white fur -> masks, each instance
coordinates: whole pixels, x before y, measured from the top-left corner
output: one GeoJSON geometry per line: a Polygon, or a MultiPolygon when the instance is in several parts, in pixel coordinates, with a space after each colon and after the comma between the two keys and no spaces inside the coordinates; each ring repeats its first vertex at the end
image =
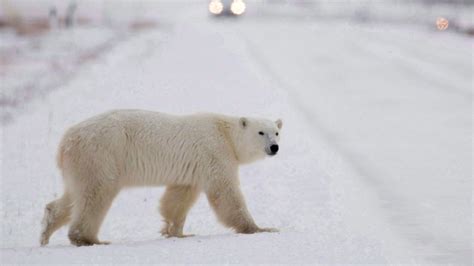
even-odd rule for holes
{"type": "Polygon", "coordinates": [[[264,158],[270,152],[270,146],[277,144],[280,137],[276,135],[282,127],[281,119],[274,122],[265,119],[241,118],[212,114],[200,114],[185,116],[179,116],[140,110],[116,110],[93,117],[70,128],[61,141],[58,154],[58,165],[62,172],[65,185],[65,193],[61,198],[48,204],[45,211],[44,228],[41,238],[41,245],[47,244],[50,236],[57,229],[71,220],[69,235],[71,242],[76,245],[101,244],[97,237],[100,226],[114,198],[122,188],[132,186],[167,186],[167,190],[161,201],[161,212],[165,220],[165,226],[161,232],[167,236],[183,236],[182,229],[186,215],[201,191],[205,192],[211,205],[222,223],[242,233],[252,233],[262,231],[273,231],[273,229],[263,229],[256,226],[247,209],[239,187],[238,172],[238,165],[264,158]]]}

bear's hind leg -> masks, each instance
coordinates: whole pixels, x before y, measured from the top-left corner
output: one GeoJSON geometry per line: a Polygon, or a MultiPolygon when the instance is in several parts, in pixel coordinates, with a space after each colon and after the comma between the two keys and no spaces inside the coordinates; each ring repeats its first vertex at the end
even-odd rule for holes
{"type": "Polygon", "coordinates": [[[89,185],[88,187],[75,202],[72,211],[72,222],[69,231],[68,236],[72,244],[79,246],[87,246],[97,244],[109,244],[109,242],[103,242],[99,241],[97,236],[101,225],[105,217],[107,212],[111,205],[113,200],[119,191],[117,188],[108,188],[108,186],[102,186],[99,184],[89,185]]]}
{"type": "Polygon", "coordinates": [[[40,239],[40,244],[43,246],[48,244],[50,236],[57,230],[61,227],[66,224],[70,221],[71,209],[71,199],[69,193],[65,192],[62,197],[47,204],[44,212],[44,216],[42,222],[42,231],[40,239]]]}
{"type": "Polygon", "coordinates": [[[172,185],[168,186],[160,202],[160,212],[164,219],[165,224],[161,232],[163,236],[170,237],[185,237],[191,235],[183,235],[183,228],[186,218],[188,212],[197,199],[200,193],[199,189],[191,186],[179,185],[172,185]]]}

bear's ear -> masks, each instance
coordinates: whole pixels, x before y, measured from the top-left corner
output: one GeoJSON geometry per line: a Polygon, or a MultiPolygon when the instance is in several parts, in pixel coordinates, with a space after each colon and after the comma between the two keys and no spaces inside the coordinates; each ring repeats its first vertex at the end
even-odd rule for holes
{"type": "Polygon", "coordinates": [[[242,128],[246,128],[248,124],[248,122],[247,118],[243,117],[241,117],[239,121],[239,123],[242,128]]]}
{"type": "Polygon", "coordinates": [[[280,129],[282,128],[282,121],[283,120],[279,119],[275,121],[276,124],[279,130],[280,129]]]}

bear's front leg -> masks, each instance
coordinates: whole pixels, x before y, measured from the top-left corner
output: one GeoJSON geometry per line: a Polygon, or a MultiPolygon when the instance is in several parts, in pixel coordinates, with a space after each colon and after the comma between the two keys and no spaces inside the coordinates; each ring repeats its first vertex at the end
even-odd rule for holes
{"type": "Polygon", "coordinates": [[[186,218],[188,212],[199,196],[200,192],[197,188],[191,186],[179,185],[168,186],[162,198],[161,197],[160,211],[164,219],[164,225],[161,231],[161,234],[166,237],[180,237],[193,236],[191,235],[183,235],[183,228],[186,218]]]}
{"type": "Polygon", "coordinates": [[[235,180],[224,180],[214,181],[209,187],[206,192],[210,204],[221,223],[228,227],[233,228],[238,233],[250,234],[260,232],[278,232],[278,230],[273,228],[259,228],[255,223],[248,210],[242,193],[238,184],[238,180],[234,179],[235,180]]]}

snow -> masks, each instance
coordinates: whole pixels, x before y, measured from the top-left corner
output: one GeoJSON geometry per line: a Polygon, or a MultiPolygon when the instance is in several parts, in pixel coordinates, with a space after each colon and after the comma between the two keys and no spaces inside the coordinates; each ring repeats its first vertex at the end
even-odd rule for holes
{"type": "Polygon", "coordinates": [[[6,63],[0,74],[2,78],[2,90],[1,94],[3,106],[0,112],[0,121],[8,121],[22,104],[38,97],[47,95],[51,89],[56,87],[65,82],[85,63],[93,59],[113,44],[129,35],[129,34],[105,27],[98,27],[82,26],[67,31],[61,30],[53,30],[38,36],[18,37],[13,31],[4,31],[0,33],[1,42],[0,49],[5,55],[3,59],[6,63]],[[82,41],[84,35],[88,35],[87,42],[82,41]]]}
{"type": "MultiPolygon", "coordinates": [[[[1,259],[2,264],[37,263],[126,263],[270,263],[447,263],[468,264],[472,263],[472,38],[449,32],[438,32],[423,26],[366,24],[343,20],[300,19],[272,16],[271,12],[282,13],[281,6],[248,7],[249,13],[243,18],[217,20],[208,18],[205,4],[161,3],[156,10],[166,10],[166,16],[160,16],[160,27],[136,34],[109,47],[106,53],[74,70],[74,75],[55,89],[18,109],[9,109],[13,119],[1,128],[1,259]],[[122,191],[114,203],[101,229],[100,239],[113,242],[109,246],[74,247],[69,244],[66,227],[54,234],[48,247],[38,247],[44,205],[62,194],[61,178],[55,166],[55,154],[60,137],[69,126],[88,117],[115,108],[140,108],[180,114],[208,111],[237,115],[249,115],[284,119],[279,156],[241,168],[241,183],[250,211],[259,226],[278,227],[282,232],[250,235],[237,235],[219,225],[203,195],[190,212],[184,231],[197,236],[183,239],[167,239],[160,236],[161,219],[155,208],[164,188],[139,188],[122,191]]],[[[56,50],[62,42],[53,38],[44,46],[56,50]]],[[[84,29],[81,35],[95,38],[97,31],[84,29]]],[[[89,39],[85,37],[73,41],[79,47],[89,39]]],[[[8,90],[2,79],[2,94],[8,90]]]]}

